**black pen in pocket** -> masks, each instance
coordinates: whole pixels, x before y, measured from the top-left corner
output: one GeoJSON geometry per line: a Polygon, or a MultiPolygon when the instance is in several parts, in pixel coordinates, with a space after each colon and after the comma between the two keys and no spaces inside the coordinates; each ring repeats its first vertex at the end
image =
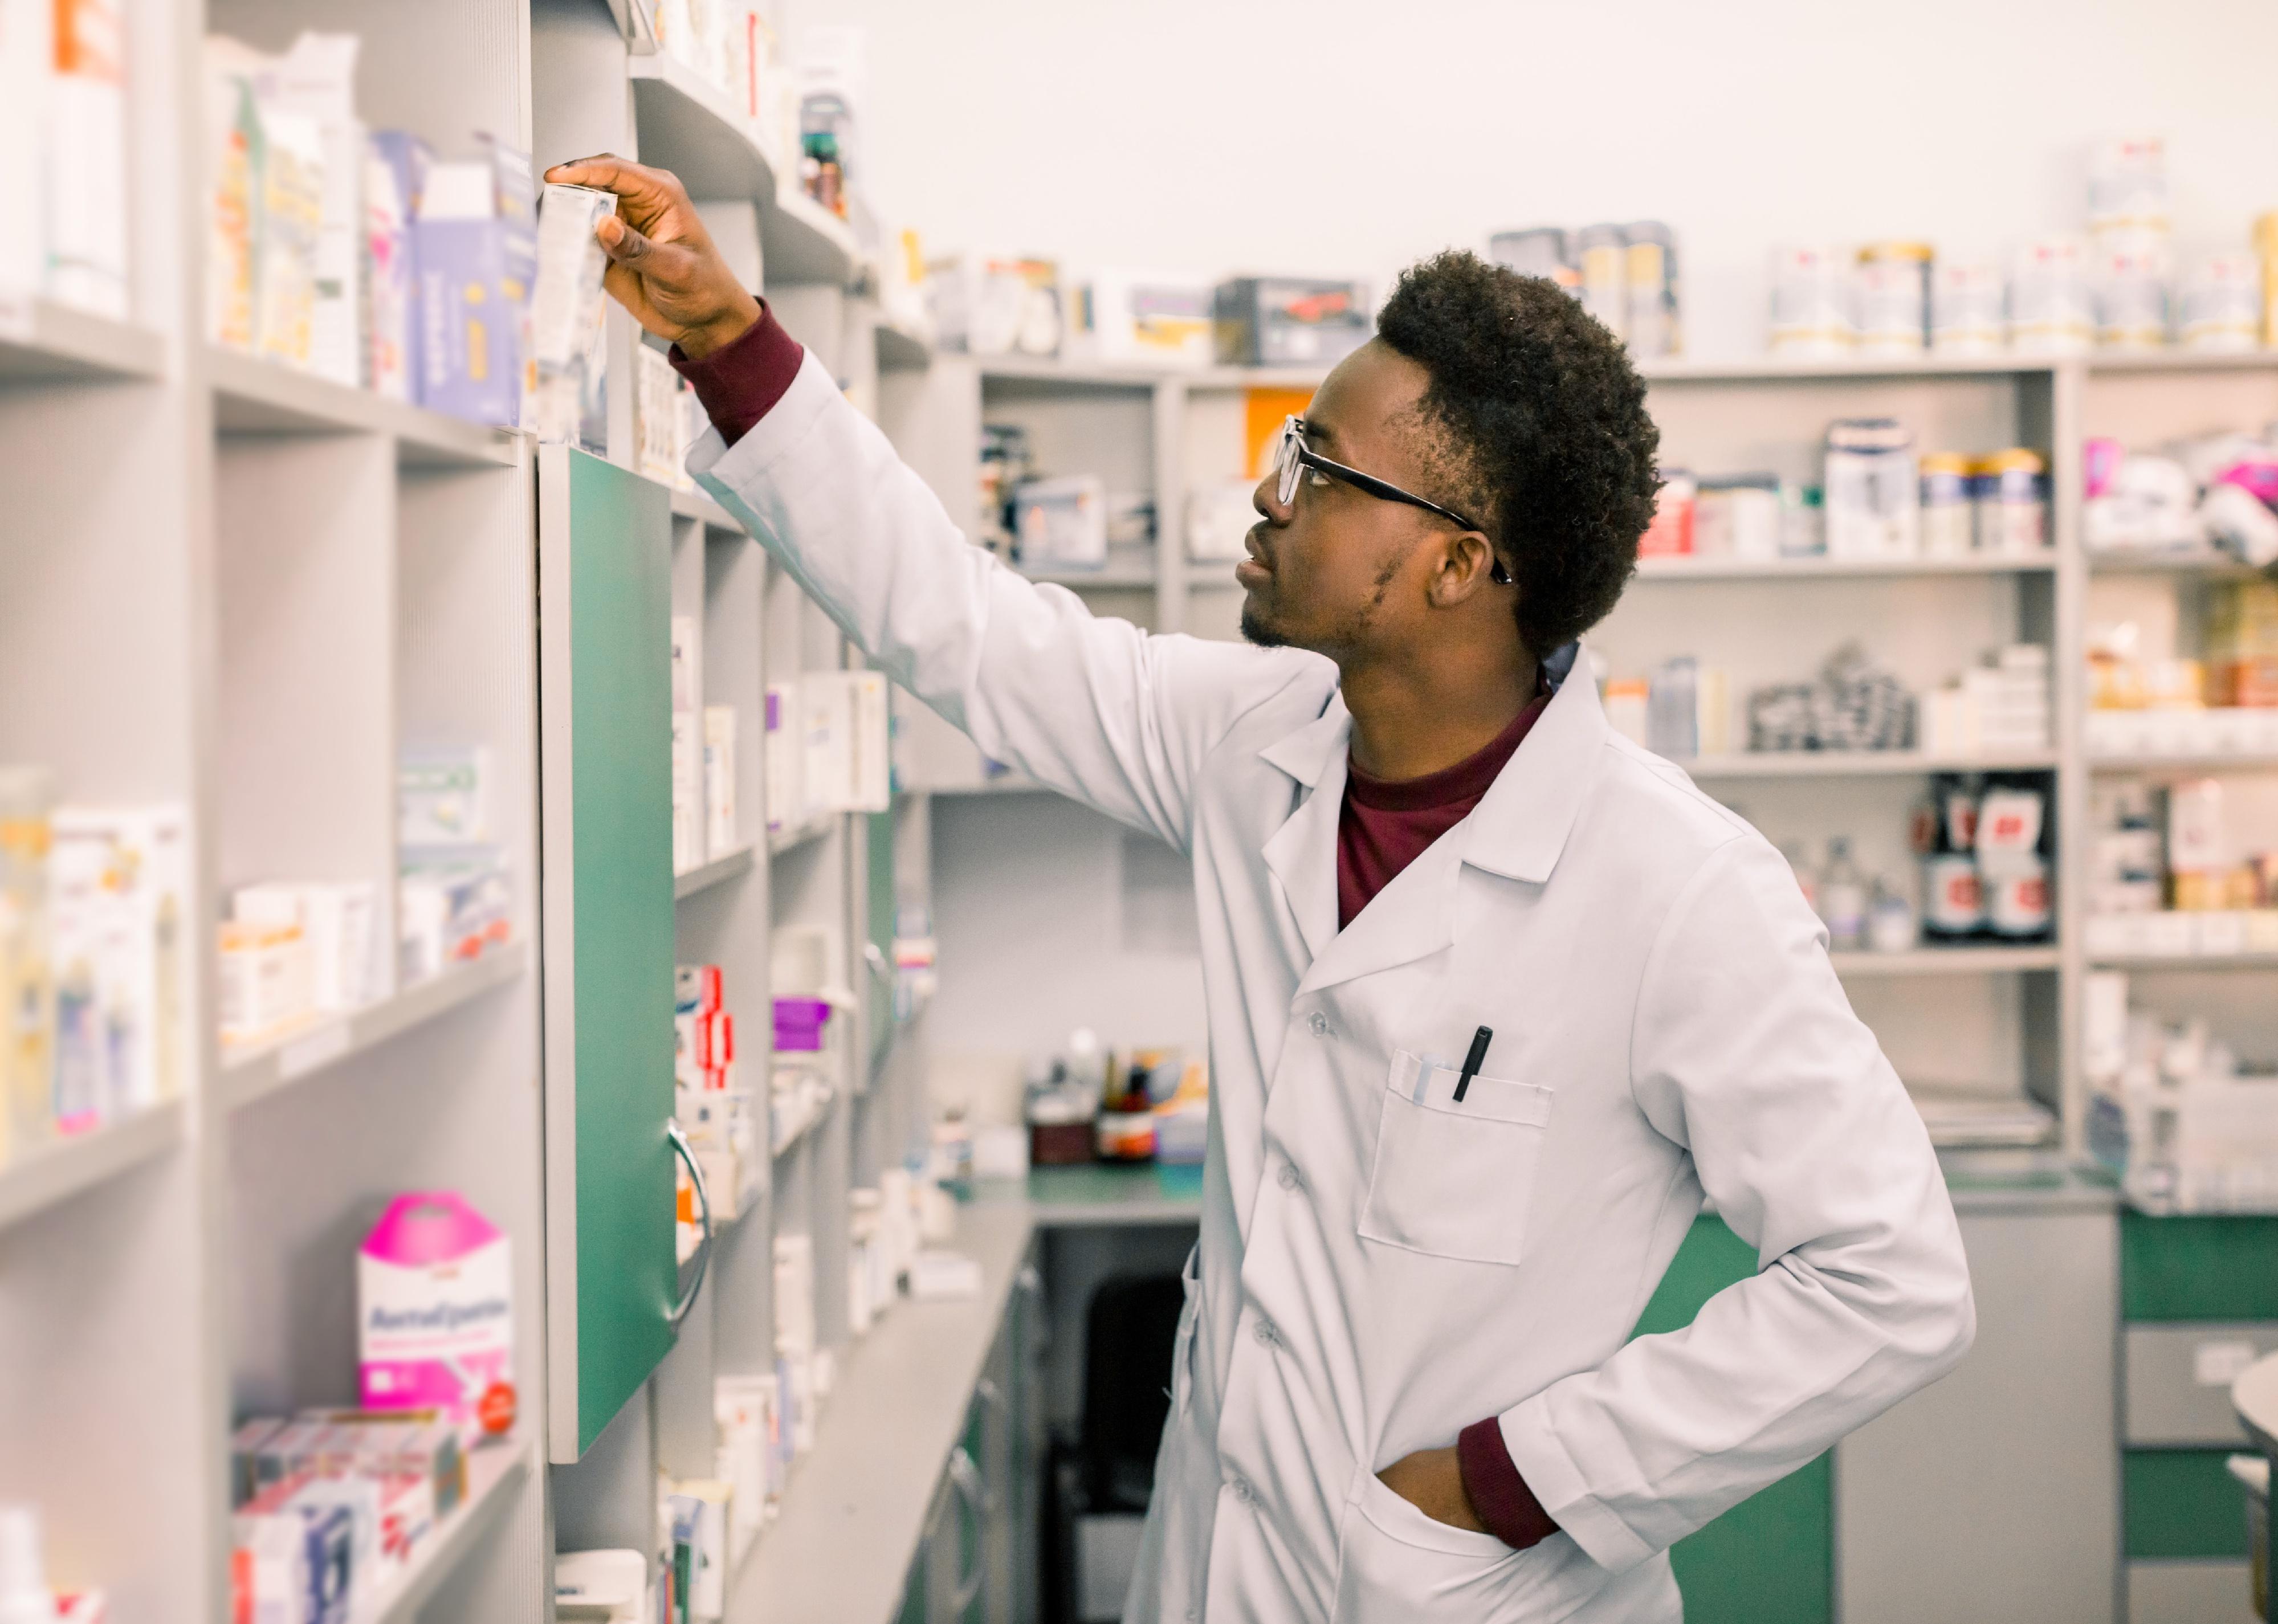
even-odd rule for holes
{"type": "Polygon", "coordinates": [[[1470,1083],[1482,1064],[1493,1035],[1489,1026],[1480,1025],[1475,1033],[1453,1094],[1453,1101],[1460,1104],[1464,1101],[1470,1083]]]}

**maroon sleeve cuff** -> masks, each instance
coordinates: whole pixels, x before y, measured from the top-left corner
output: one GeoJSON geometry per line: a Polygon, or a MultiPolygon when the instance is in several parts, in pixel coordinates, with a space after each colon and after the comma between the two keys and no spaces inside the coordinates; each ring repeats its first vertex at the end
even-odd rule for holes
{"type": "Polygon", "coordinates": [[[1501,1434],[1498,1418],[1491,1416],[1465,1428],[1459,1435],[1457,1448],[1458,1465],[1464,1491],[1482,1524],[1513,1549],[1526,1550],[1557,1531],[1558,1526],[1544,1509],[1514,1464],[1501,1434]]]}
{"type": "Polygon", "coordinates": [[[735,339],[699,359],[688,358],[677,344],[669,350],[670,363],[690,383],[712,423],[730,446],[734,445],[776,405],[797,377],[804,355],[803,348],[781,325],[763,301],[760,320],[735,339]]]}

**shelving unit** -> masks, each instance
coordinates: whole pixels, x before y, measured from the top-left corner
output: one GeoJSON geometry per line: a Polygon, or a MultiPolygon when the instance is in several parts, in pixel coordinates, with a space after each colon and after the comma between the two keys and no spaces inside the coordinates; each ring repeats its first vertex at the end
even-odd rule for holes
{"type": "MultiPolygon", "coordinates": [[[[2037,642],[2051,649],[2054,732],[2050,749],[1996,757],[1936,759],[1919,753],[1715,755],[1679,764],[1777,839],[1817,842],[1847,832],[1869,872],[1907,876],[1906,809],[1931,773],[2022,772],[2044,775],[2058,841],[2056,939],[2044,943],[1838,956],[1838,968],[1903,1075],[1937,1085],[2013,1090],[2051,1110],[2068,1151],[2083,1149],[2085,1112],[2076,1044],[2081,982],[2091,965],[2082,941],[2080,842],[2061,836],[2087,826],[2091,784],[2121,772],[2243,774],[2278,766],[2256,757],[2096,758],[2083,748],[2084,637],[2091,593],[2135,577],[2189,581],[2246,574],[2221,557],[2087,556],[2080,546],[2080,445],[2090,433],[2112,433],[2134,445],[2278,418],[2278,352],[2250,355],[1824,360],[1656,361],[1641,367],[1669,462],[1704,472],[1768,468],[1785,477],[1816,481],[1824,424],[1840,416],[1897,416],[1926,448],[2038,447],[2052,468],[2051,546],[2044,554],[1928,559],[1646,560],[1618,610],[1590,639],[1619,675],[1638,675],[1669,655],[1693,652],[1726,670],[1735,697],[1766,682],[1802,678],[1847,638],[1918,689],[1935,685],[1999,642],[2037,642]],[[1967,1054],[1990,1057],[1998,1076],[1960,1075],[1954,1068],[1967,1054]],[[1941,983],[1934,1007],[1915,983],[1934,974],[1941,983]]],[[[1052,576],[1094,607],[1157,630],[1233,637],[1240,603],[1227,566],[1189,560],[1182,529],[1188,492],[1242,477],[1243,391],[1311,389],[1319,369],[1166,369],[1082,361],[941,356],[930,370],[927,398],[956,397],[952,422],[1021,423],[1044,473],[1097,472],[1114,492],[1152,495],[1158,523],[1151,582],[1128,569],[1052,576]]],[[[1037,787],[1019,776],[988,774],[974,751],[924,715],[904,726],[905,778],[945,797],[1024,793],[1037,787]]],[[[970,531],[979,519],[970,493],[949,510],[970,531]]]]}
{"type": "Polygon", "coordinates": [[[37,298],[0,305],[0,386],[34,382],[57,383],[157,379],[164,370],[164,346],[161,335],[142,326],[90,314],[37,298]]]}
{"type": "Polygon", "coordinates": [[[103,1183],[180,1146],[184,1134],[184,1106],[180,1100],[169,1100],[87,1133],[55,1140],[0,1164],[0,1229],[60,1205],[103,1183]]]}

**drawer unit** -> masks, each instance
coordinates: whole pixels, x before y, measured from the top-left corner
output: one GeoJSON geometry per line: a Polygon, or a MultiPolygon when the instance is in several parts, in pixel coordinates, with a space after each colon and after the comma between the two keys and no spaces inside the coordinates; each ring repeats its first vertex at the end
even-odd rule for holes
{"type": "Polygon", "coordinates": [[[2230,1402],[2229,1385],[2256,1358],[2278,1351],[2278,1322],[2210,1322],[2126,1326],[2122,1351],[2122,1442],[2128,1448],[2245,1447],[2248,1441],[2230,1402]]]}
{"type": "Polygon", "coordinates": [[[2247,1445],[2228,1398],[2231,1381],[2255,1358],[2278,1350],[2278,1216],[2151,1216],[2130,1211],[2122,1213],[2121,1259],[2123,1548],[2129,1624],[2183,1624],[2251,1616],[2244,1493],[2227,1471],[2226,1457],[2247,1445]]]}

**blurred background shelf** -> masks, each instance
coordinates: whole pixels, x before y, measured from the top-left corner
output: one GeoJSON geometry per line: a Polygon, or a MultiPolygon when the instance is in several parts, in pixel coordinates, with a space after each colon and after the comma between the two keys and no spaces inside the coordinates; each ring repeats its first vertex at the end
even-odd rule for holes
{"type": "Polygon", "coordinates": [[[390,437],[397,443],[399,461],[410,467],[468,468],[512,466],[520,455],[516,432],[455,418],[333,382],[218,346],[207,346],[204,362],[213,390],[216,430],[224,435],[295,436],[368,433],[390,437]]]}
{"type": "Polygon", "coordinates": [[[684,900],[748,873],[754,866],[753,849],[746,844],[675,876],[675,900],[684,900]]]}
{"type": "Polygon", "coordinates": [[[0,1163],[0,1228],[55,1206],[168,1151],[183,1140],[185,1102],[172,1099],[85,1134],[50,1140],[0,1163]]]}
{"type": "Polygon", "coordinates": [[[160,335],[132,323],[93,315],[44,299],[13,301],[0,297],[0,385],[27,381],[151,380],[163,376],[166,347],[160,335]]]}
{"type": "Polygon", "coordinates": [[[1739,752],[1672,759],[1696,780],[1844,778],[2052,770],[2058,766],[2058,752],[2048,751],[1978,756],[1935,756],[1915,751],[1775,751],[1739,752]]]}
{"type": "Polygon", "coordinates": [[[492,949],[470,964],[451,969],[382,1001],[346,1015],[323,1019],[247,1046],[223,1049],[222,1089],[226,1109],[239,1110],[279,1089],[350,1059],[524,976],[531,960],[528,944],[516,942],[492,949]]]}

